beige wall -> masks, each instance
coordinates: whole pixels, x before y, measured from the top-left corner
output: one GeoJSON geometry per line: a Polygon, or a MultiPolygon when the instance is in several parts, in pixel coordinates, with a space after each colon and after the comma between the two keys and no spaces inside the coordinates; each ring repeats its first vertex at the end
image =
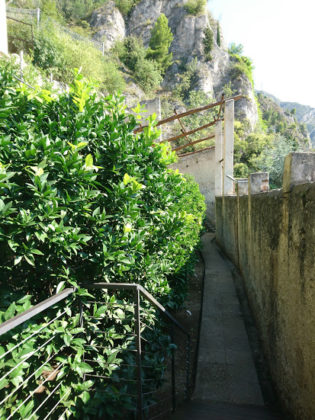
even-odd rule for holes
{"type": "Polygon", "coordinates": [[[6,11],[5,0],[0,0],[0,54],[1,52],[7,54],[8,54],[8,49],[7,32],[6,15],[6,11]]]}
{"type": "Polygon", "coordinates": [[[207,205],[207,219],[214,224],[215,210],[215,148],[211,148],[198,153],[179,158],[177,163],[172,165],[171,167],[178,170],[182,173],[192,175],[199,185],[201,193],[205,196],[205,200],[207,205]]]}
{"type": "Polygon", "coordinates": [[[260,331],[265,351],[268,358],[273,379],[284,407],[298,420],[315,420],[315,182],[290,187],[289,191],[276,190],[271,192],[238,197],[216,197],[217,240],[242,272],[248,297],[260,331]]]}

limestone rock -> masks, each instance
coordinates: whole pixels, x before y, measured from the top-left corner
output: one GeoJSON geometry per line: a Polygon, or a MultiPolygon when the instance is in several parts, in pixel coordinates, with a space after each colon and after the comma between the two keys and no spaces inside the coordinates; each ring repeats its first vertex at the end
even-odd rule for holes
{"type": "MultiPolygon", "coordinates": [[[[225,85],[231,81],[230,71],[233,64],[227,51],[221,29],[220,27],[220,42],[217,46],[217,34],[219,23],[206,11],[195,16],[187,13],[184,7],[187,0],[142,0],[133,7],[130,14],[124,18],[116,7],[113,0],[109,0],[106,4],[93,13],[90,22],[95,31],[94,38],[100,41],[105,41],[106,49],[111,48],[117,40],[132,35],[141,38],[145,46],[148,47],[152,29],[161,13],[165,13],[174,37],[170,50],[173,54],[174,63],[167,71],[162,84],[164,91],[172,92],[181,79],[180,75],[185,70],[185,66],[192,60],[198,60],[192,88],[203,92],[214,99],[220,99],[225,85]],[[211,28],[213,35],[213,47],[211,53],[211,60],[207,60],[204,53],[204,40],[206,28],[211,28]]],[[[257,108],[251,83],[244,75],[232,81],[233,91],[245,95],[246,99],[239,101],[236,105],[236,118],[248,120],[251,128],[255,127],[258,119],[257,108]]],[[[129,100],[134,101],[134,95],[127,94],[129,100]]],[[[134,92],[137,90],[134,85],[130,90],[134,92]]],[[[139,97],[139,101],[143,100],[142,93],[139,97]]]]}
{"type": "Polygon", "coordinates": [[[251,83],[245,75],[243,75],[232,81],[233,90],[238,94],[242,94],[245,98],[240,100],[236,102],[235,107],[235,115],[237,119],[242,121],[246,120],[248,121],[250,130],[254,130],[258,122],[258,112],[257,105],[254,94],[253,88],[251,83]]]}
{"type": "Polygon", "coordinates": [[[95,30],[95,34],[93,35],[93,39],[104,43],[105,50],[108,50],[114,46],[115,42],[119,40],[123,40],[126,34],[125,22],[123,17],[118,8],[115,7],[115,2],[111,0],[105,4],[105,5],[93,12],[91,17],[90,22],[91,27],[95,30]]]}

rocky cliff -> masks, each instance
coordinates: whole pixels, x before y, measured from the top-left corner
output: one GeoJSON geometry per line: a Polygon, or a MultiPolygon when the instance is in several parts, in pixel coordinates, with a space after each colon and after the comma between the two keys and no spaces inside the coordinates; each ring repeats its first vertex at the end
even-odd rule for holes
{"type": "Polygon", "coordinates": [[[185,7],[186,0],[142,0],[135,5],[127,16],[123,16],[115,5],[115,2],[110,0],[106,5],[94,12],[91,17],[90,23],[95,33],[93,38],[104,41],[106,48],[110,49],[117,41],[131,35],[141,38],[145,46],[148,46],[152,29],[161,13],[165,14],[168,19],[174,38],[170,48],[173,54],[174,62],[167,71],[162,83],[163,93],[173,91],[181,80],[180,76],[189,62],[197,60],[196,70],[191,88],[205,93],[210,100],[220,98],[224,90],[225,86],[229,86],[231,94],[243,94],[246,98],[236,103],[236,114],[237,118],[248,121],[250,126],[253,130],[258,120],[257,107],[251,82],[245,74],[239,73],[235,75],[232,70],[235,65],[226,48],[221,29],[219,36],[217,33],[219,24],[206,9],[195,16],[186,11],[185,7]],[[206,57],[204,49],[205,32],[209,27],[213,35],[213,43],[211,51],[211,59],[206,57]]]}

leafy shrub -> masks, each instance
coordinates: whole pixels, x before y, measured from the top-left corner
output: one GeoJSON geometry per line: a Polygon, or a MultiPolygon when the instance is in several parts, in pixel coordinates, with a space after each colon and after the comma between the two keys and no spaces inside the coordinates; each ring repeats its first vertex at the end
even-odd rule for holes
{"type": "Polygon", "coordinates": [[[132,9],[140,0],[115,0],[115,3],[118,8],[122,14],[126,16],[130,13],[132,9]]]}
{"type": "Polygon", "coordinates": [[[251,59],[247,57],[238,55],[236,54],[230,54],[231,59],[233,63],[233,64],[230,71],[230,76],[232,80],[245,75],[251,83],[253,87],[254,84],[253,75],[253,64],[251,59]]]}
{"type": "Polygon", "coordinates": [[[197,16],[196,15],[203,12],[206,6],[206,0],[189,0],[185,3],[184,7],[187,13],[197,16]]]}
{"type": "Polygon", "coordinates": [[[204,52],[205,58],[209,61],[211,61],[212,60],[211,53],[213,46],[214,39],[213,38],[213,33],[210,27],[207,27],[204,31],[204,37],[203,41],[204,47],[204,52]]]}
{"type": "Polygon", "coordinates": [[[158,63],[154,60],[148,59],[146,58],[147,52],[143,44],[142,40],[136,37],[130,36],[125,39],[123,43],[118,43],[116,50],[122,62],[133,72],[135,80],[145,92],[151,92],[156,90],[159,86],[162,80],[161,69],[158,63]]]}
{"type": "MultiPolygon", "coordinates": [[[[33,304],[53,293],[60,281],[73,285],[102,281],[140,283],[164,304],[175,308],[182,304],[184,293],[183,282],[178,279],[198,241],[205,209],[204,200],[194,182],[167,167],[175,159],[166,144],[153,144],[160,134],[154,127],[154,120],[150,116],[149,125],[139,136],[132,133],[138,122],[134,116],[126,114],[122,98],[110,96],[105,99],[97,97],[93,87],[78,74],[68,93],[53,97],[48,91],[30,90],[24,85],[17,87],[10,68],[1,66],[0,74],[0,287],[8,292],[32,295],[33,304]]],[[[100,314],[102,321],[93,325],[94,331],[112,331],[113,339],[96,338],[103,341],[99,351],[95,345],[87,355],[96,362],[93,368],[83,360],[83,349],[89,339],[88,333],[82,337],[77,308],[67,304],[67,317],[51,325],[39,338],[43,342],[48,335],[57,331],[61,334],[54,347],[41,353],[33,368],[39,365],[50,355],[65,347],[58,361],[64,363],[62,370],[63,385],[54,397],[57,401],[71,389],[71,396],[62,402],[80,419],[83,415],[114,416],[131,402],[123,392],[117,401],[117,389],[122,371],[112,372],[124,362],[124,350],[130,344],[122,325],[115,331],[108,320],[119,316],[121,305],[127,304],[105,294],[95,296],[104,301],[106,309],[94,306],[92,315],[100,314]],[[116,381],[116,389],[101,382],[102,394],[93,386],[93,381],[83,381],[83,375],[93,370],[116,381]]],[[[163,356],[159,357],[159,348],[167,349],[170,342],[154,312],[144,307],[145,317],[154,325],[154,335],[146,331],[149,349],[157,354],[151,362],[156,387],[161,381],[163,356]]],[[[27,329],[14,336],[5,337],[4,346],[10,346],[28,336],[38,327],[29,324],[27,329]]],[[[29,298],[25,297],[1,315],[9,319],[25,304],[29,305],[29,298]]],[[[84,305],[89,297],[86,290],[79,288],[76,295],[84,305]]],[[[20,379],[29,372],[30,367],[27,363],[19,373],[20,379]]],[[[9,392],[6,384],[0,384],[1,397],[9,392]]],[[[23,407],[22,417],[26,417],[31,407],[23,407]]],[[[40,385],[41,372],[34,382],[40,385]]],[[[26,390],[22,390],[19,398],[24,399],[26,390]]],[[[33,339],[32,345],[35,349],[39,342],[33,339]]],[[[18,386],[22,379],[15,383],[10,379],[9,383],[18,386]]],[[[15,358],[23,357],[24,348],[15,358]]],[[[47,322],[55,315],[48,314],[47,322]]],[[[131,323],[126,319],[126,327],[131,323]]]]}
{"type": "MultiPolygon", "coordinates": [[[[84,84],[81,76],[77,78],[71,88],[71,92],[52,99],[48,92],[28,91],[25,86],[17,90],[9,73],[1,71],[1,100],[2,118],[7,118],[0,124],[1,142],[0,154],[2,185],[1,260],[2,281],[11,284],[20,284],[20,276],[26,279],[28,291],[34,288],[47,294],[66,269],[70,270],[71,276],[77,280],[121,279],[139,282],[154,291],[160,290],[161,295],[167,294],[167,276],[183,266],[198,239],[198,235],[182,244],[183,237],[194,228],[196,222],[200,226],[202,214],[195,215],[189,220],[181,213],[190,210],[186,205],[187,199],[182,192],[188,181],[166,167],[173,159],[164,143],[152,148],[153,141],[160,135],[152,126],[142,134],[135,137],[132,131],[137,123],[134,117],[125,115],[122,98],[97,99],[91,85],[84,84]],[[12,106],[15,110],[14,117],[11,112],[12,106]]],[[[202,196],[197,194],[194,199],[202,203],[202,196]]]]}
{"type": "Polygon", "coordinates": [[[175,96],[186,102],[189,99],[190,93],[195,87],[196,83],[198,80],[198,61],[195,57],[194,59],[185,65],[185,71],[179,75],[180,81],[174,90],[175,96]]]}
{"type": "MultiPolygon", "coordinates": [[[[65,301],[53,307],[23,325],[1,336],[0,357],[0,372],[12,371],[0,384],[0,398],[6,402],[0,406],[0,418],[7,418],[10,413],[17,418],[26,418],[39,409],[34,418],[44,418],[51,409],[51,405],[39,406],[45,397],[50,396],[50,404],[59,406],[54,413],[54,418],[58,418],[65,410],[75,418],[129,418],[127,409],[135,409],[134,387],[135,369],[126,365],[136,365],[135,344],[130,332],[134,329],[134,306],[125,298],[118,298],[103,292],[89,293],[85,289],[77,288],[77,292],[65,301]],[[131,384],[122,383],[119,378],[131,378],[131,384]],[[93,298],[103,304],[95,304],[91,307],[89,303],[93,298]],[[3,354],[13,346],[17,346],[11,354],[3,354]],[[24,378],[29,378],[26,387],[21,387],[24,378]],[[102,376],[102,379],[95,380],[96,375],[102,376]],[[29,399],[31,389],[35,394],[29,399]],[[84,309],[80,318],[80,308],[84,309]],[[95,376],[84,377],[90,374],[95,376]]],[[[157,318],[153,309],[144,306],[146,325],[153,327],[142,331],[144,339],[143,351],[154,352],[153,356],[146,355],[146,368],[143,374],[149,373],[152,380],[150,385],[144,384],[144,392],[151,392],[161,384],[161,376],[165,370],[164,357],[169,355],[172,347],[169,336],[162,330],[163,325],[157,318]]],[[[14,302],[4,311],[0,311],[0,323],[32,307],[32,297],[27,295],[14,302]]]]}
{"type": "Polygon", "coordinates": [[[125,38],[123,42],[118,42],[116,45],[116,50],[120,59],[130,70],[134,72],[136,68],[138,62],[144,60],[146,56],[146,48],[144,47],[142,39],[138,38],[134,36],[130,36],[125,38]]]}
{"type": "Polygon", "coordinates": [[[160,67],[155,61],[146,59],[142,59],[137,62],[135,69],[135,80],[144,91],[148,93],[156,91],[160,85],[163,79],[161,75],[160,67]]]}

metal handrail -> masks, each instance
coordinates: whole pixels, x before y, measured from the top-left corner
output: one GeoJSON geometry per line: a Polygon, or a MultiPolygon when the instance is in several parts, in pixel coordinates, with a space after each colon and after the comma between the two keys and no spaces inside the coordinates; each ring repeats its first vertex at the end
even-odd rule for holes
{"type": "Polygon", "coordinates": [[[5,322],[0,325],[0,336],[34,317],[36,315],[44,311],[55,304],[65,299],[70,295],[75,292],[75,288],[68,288],[36,305],[22,313],[5,322]]]}
{"type": "MultiPolygon", "coordinates": [[[[135,324],[136,363],[137,373],[137,396],[138,400],[137,405],[137,419],[144,419],[144,410],[148,408],[144,406],[143,397],[144,397],[143,388],[145,379],[142,378],[142,370],[145,366],[142,363],[141,310],[141,295],[165,316],[168,321],[186,336],[186,398],[189,399],[190,393],[190,354],[191,340],[189,332],[185,329],[183,325],[174,318],[172,314],[151,295],[145,288],[138,284],[132,283],[95,283],[82,286],[87,289],[124,290],[134,292],[135,324]]],[[[41,313],[75,293],[76,288],[68,288],[49,298],[5,322],[0,325],[0,337],[16,327],[30,320],[35,316],[41,313]]],[[[175,348],[172,349],[171,380],[172,392],[171,396],[172,400],[172,408],[175,412],[176,404],[176,387],[175,352],[175,348]]],[[[172,327],[171,338],[174,343],[174,331],[172,327]]],[[[35,332],[36,334],[42,330],[41,329],[35,332]]],[[[64,315],[64,312],[58,316],[64,315]]],[[[23,340],[19,345],[24,342],[23,340]]],[[[26,339],[30,339],[31,336],[26,339]]]]}
{"type": "MultiPolygon", "coordinates": [[[[135,296],[136,336],[137,357],[138,397],[137,418],[141,420],[143,419],[143,411],[144,409],[143,404],[142,381],[141,368],[142,370],[141,359],[142,350],[141,343],[141,336],[140,329],[141,331],[140,306],[140,296],[141,294],[151,303],[175,326],[183,333],[186,335],[186,399],[189,399],[190,395],[190,358],[191,340],[189,332],[171,315],[167,309],[156,300],[145,288],[138,284],[132,283],[95,283],[93,284],[83,284],[82,287],[89,289],[125,290],[129,290],[134,292],[135,296]]],[[[176,408],[176,382],[175,359],[174,348],[172,354],[172,411],[174,412],[176,408]]],[[[173,342],[174,333],[172,329],[171,337],[173,342]]]]}
{"type": "Polygon", "coordinates": [[[167,311],[165,307],[158,302],[144,287],[138,284],[134,283],[95,283],[93,284],[83,285],[84,288],[91,289],[95,288],[99,289],[120,290],[138,290],[143,295],[158,309],[180,330],[186,335],[190,336],[187,330],[167,311]]]}

